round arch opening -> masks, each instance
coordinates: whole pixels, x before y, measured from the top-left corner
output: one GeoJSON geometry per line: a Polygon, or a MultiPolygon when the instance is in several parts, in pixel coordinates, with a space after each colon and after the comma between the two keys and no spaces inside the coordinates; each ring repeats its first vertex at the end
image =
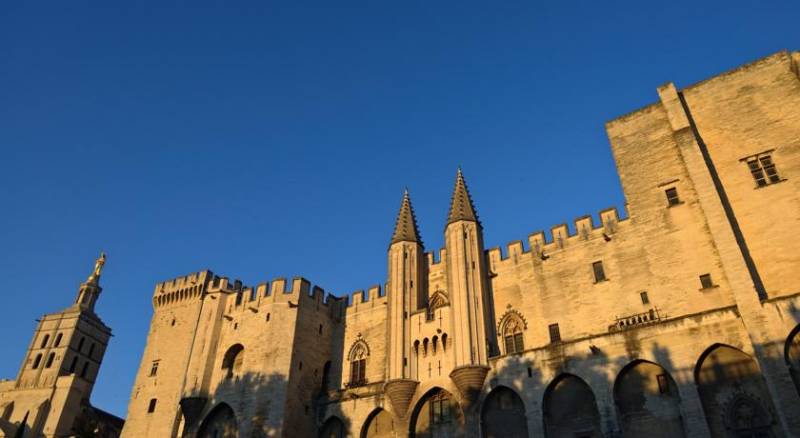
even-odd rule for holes
{"type": "Polygon", "coordinates": [[[498,386],[491,391],[486,398],[481,409],[481,433],[483,438],[525,438],[529,437],[524,403],[520,396],[513,390],[504,386],[498,386]]]}
{"type": "Polygon", "coordinates": [[[450,392],[440,388],[434,388],[424,395],[417,403],[412,413],[409,428],[409,438],[425,438],[456,437],[465,435],[464,418],[460,405],[450,392]]]}
{"type": "Polygon", "coordinates": [[[573,438],[577,436],[597,438],[601,437],[600,417],[593,391],[583,379],[571,374],[562,374],[552,381],[545,392],[543,403],[544,427],[547,438],[573,438]]]}
{"type": "Polygon", "coordinates": [[[197,438],[239,438],[239,429],[235,414],[231,407],[225,403],[220,403],[210,412],[203,421],[198,431],[197,438]]]}

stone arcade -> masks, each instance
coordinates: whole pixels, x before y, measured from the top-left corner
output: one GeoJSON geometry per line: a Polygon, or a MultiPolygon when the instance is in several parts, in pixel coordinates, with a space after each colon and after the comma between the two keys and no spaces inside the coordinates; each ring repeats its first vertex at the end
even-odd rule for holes
{"type": "Polygon", "coordinates": [[[388,278],[382,290],[378,285],[340,299],[301,278],[276,280],[250,287],[205,270],[156,285],[153,297],[154,315],[129,407],[123,437],[405,437],[474,436],[497,437],[781,437],[800,436],[800,247],[797,236],[800,225],[800,52],[781,52],[679,91],[672,83],[659,87],[656,103],[609,122],[606,127],[627,202],[627,214],[621,218],[614,208],[553,227],[501,248],[484,249],[483,230],[463,174],[458,171],[444,231],[445,248],[425,252],[408,193],[404,194],[388,250],[388,278]]]}

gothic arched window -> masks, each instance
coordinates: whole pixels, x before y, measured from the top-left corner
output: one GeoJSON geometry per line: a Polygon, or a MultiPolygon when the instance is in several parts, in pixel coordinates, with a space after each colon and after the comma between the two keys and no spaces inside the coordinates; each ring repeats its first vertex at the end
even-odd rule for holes
{"type": "Polygon", "coordinates": [[[505,354],[512,354],[524,351],[524,344],[523,335],[524,325],[520,318],[515,314],[509,314],[505,319],[502,325],[502,335],[504,342],[505,350],[505,354]]]}
{"type": "Polygon", "coordinates": [[[348,386],[360,386],[367,383],[366,376],[366,360],[369,355],[368,347],[364,341],[358,340],[351,349],[349,357],[350,365],[350,381],[348,386]]]}
{"type": "Polygon", "coordinates": [[[242,367],[244,355],[244,347],[240,344],[235,344],[228,349],[223,359],[222,368],[224,372],[224,378],[231,378],[235,375],[240,373],[242,367]]]}

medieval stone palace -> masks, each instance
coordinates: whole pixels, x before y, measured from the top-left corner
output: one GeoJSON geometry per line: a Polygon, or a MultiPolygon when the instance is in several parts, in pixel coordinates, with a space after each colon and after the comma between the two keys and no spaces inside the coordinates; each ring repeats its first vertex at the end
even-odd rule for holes
{"type": "MultiPolygon", "coordinates": [[[[657,88],[658,102],[609,122],[606,127],[627,203],[625,215],[611,208],[495,248],[485,249],[478,202],[471,199],[465,175],[458,170],[444,226],[444,249],[424,249],[409,193],[404,194],[387,250],[387,283],[344,297],[332,296],[303,278],[279,278],[252,287],[205,270],[156,284],[152,300],[154,314],[121,434],[124,438],[379,437],[800,437],[800,62],[800,52],[781,52],[680,90],[670,83],[657,88]]],[[[73,387],[77,398],[89,390],[110,332],[80,304],[59,317],[70,324],[61,343],[71,347],[52,356],[61,336],[48,316],[41,322],[17,381],[0,384],[3,400],[29,397],[38,387],[73,387]],[[93,333],[96,357],[89,362],[76,334],[93,333]]],[[[38,436],[61,436],[48,420],[33,420],[38,436]]],[[[0,413],[19,423],[21,401],[0,413]]],[[[91,279],[84,286],[92,306],[96,297],[91,279]]],[[[62,409],[53,400],[44,409],[62,409]]],[[[40,411],[28,407],[32,420],[40,411]]]]}
{"type": "Polygon", "coordinates": [[[659,102],[607,123],[608,133],[628,205],[624,219],[613,208],[532,235],[501,248],[485,249],[481,223],[462,172],[457,173],[444,232],[445,248],[425,252],[408,192],[403,197],[387,253],[388,277],[385,286],[357,292],[350,298],[335,298],[303,278],[277,279],[251,287],[205,270],[156,285],[153,297],[154,314],[122,437],[407,437],[485,436],[490,437],[781,437],[800,436],[800,236],[800,52],[782,52],[682,90],[670,83],[658,88],[659,102]]]}

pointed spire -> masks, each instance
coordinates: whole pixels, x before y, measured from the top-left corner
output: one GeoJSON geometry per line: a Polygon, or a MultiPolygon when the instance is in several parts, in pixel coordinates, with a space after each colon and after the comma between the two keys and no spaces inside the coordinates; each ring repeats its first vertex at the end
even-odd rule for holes
{"type": "Polygon", "coordinates": [[[456,181],[451,201],[450,209],[447,221],[447,224],[462,220],[477,222],[479,223],[469,192],[460,167],[459,167],[457,173],[456,181]]]}
{"type": "Polygon", "coordinates": [[[420,239],[415,216],[412,208],[408,189],[405,189],[400,209],[396,221],[394,232],[391,240],[391,244],[403,241],[422,243],[420,239]]]}

